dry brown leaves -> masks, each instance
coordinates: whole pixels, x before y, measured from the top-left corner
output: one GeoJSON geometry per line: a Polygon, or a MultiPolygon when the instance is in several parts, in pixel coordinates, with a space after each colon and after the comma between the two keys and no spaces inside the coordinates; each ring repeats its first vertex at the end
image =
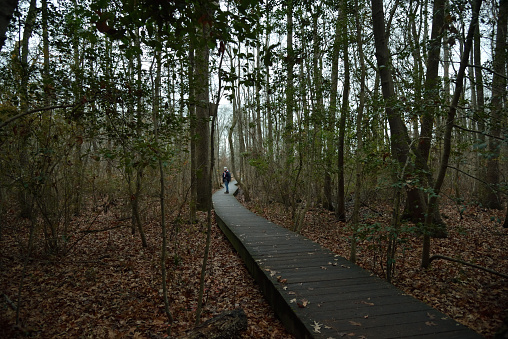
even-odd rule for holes
{"type": "MultiPolygon", "coordinates": [[[[178,338],[194,326],[201,268],[206,237],[206,216],[202,213],[197,224],[168,225],[171,238],[166,265],[170,307],[174,321],[171,326],[164,312],[161,283],[160,262],[161,230],[158,222],[154,220],[145,222],[145,230],[149,244],[148,248],[143,248],[138,235],[132,236],[129,225],[125,220],[125,226],[108,231],[88,234],[65,256],[46,256],[39,242],[35,252],[28,264],[22,294],[21,323],[15,327],[15,312],[5,300],[4,294],[16,305],[19,284],[23,266],[24,246],[27,240],[28,230],[26,223],[9,215],[4,227],[0,253],[0,338],[13,338],[27,335],[39,338],[66,337],[121,338],[178,338]],[[171,335],[166,334],[171,327],[171,335]]],[[[212,232],[212,242],[205,285],[204,307],[201,320],[204,321],[223,311],[241,307],[248,316],[248,330],[244,333],[243,338],[292,338],[275,316],[241,261],[218,228],[214,224],[212,232]]],[[[113,212],[99,216],[92,229],[103,229],[117,225],[113,212]]],[[[83,235],[76,230],[70,242],[83,235]]]]}
{"type": "MultiPolygon", "coordinates": [[[[421,268],[422,239],[410,233],[400,234],[396,262],[396,269],[393,284],[405,292],[423,301],[488,338],[492,338],[508,316],[508,282],[505,278],[454,262],[436,259],[428,270],[421,268]]],[[[438,254],[458,259],[497,271],[508,275],[508,229],[502,228],[503,211],[494,211],[468,205],[467,209],[451,204],[443,207],[441,211],[448,226],[448,239],[433,239],[431,243],[431,255],[438,254]]],[[[357,264],[384,278],[386,264],[382,259],[386,250],[385,227],[390,224],[391,206],[376,205],[374,209],[362,209],[363,223],[367,225],[378,225],[377,231],[366,232],[365,238],[358,243],[357,256],[357,264]],[[373,210],[382,211],[382,214],[373,213],[373,210]]],[[[302,234],[345,258],[349,258],[352,232],[348,224],[337,222],[333,213],[320,209],[310,209],[305,218],[302,234]]],[[[277,224],[291,229],[292,224],[291,217],[284,207],[277,204],[262,206],[259,202],[255,201],[245,205],[250,209],[277,224]]]]}

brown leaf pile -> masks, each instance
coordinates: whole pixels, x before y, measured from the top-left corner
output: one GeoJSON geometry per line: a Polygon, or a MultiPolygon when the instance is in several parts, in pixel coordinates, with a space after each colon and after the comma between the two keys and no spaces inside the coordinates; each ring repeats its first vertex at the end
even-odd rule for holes
{"type": "MultiPolygon", "coordinates": [[[[12,213],[7,216],[0,248],[0,338],[11,338],[27,336],[38,338],[66,337],[71,338],[85,337],[102,338],[180,338],[195,325],[200,275],[206,239],[206,215],[202,214],[197,224],[173,224],[168,226],[171,238],[166,265],[168,269],[167,282],[170,306],[174,322],[170,324],[165,314],[162,293],[160,265],[161,227],[156,219],[145,223],[146,236],[149,244],[148,248],[143,248],[138,235],[132,236],[128,220],[125,225],[108,231],[90,233],[85,236],[76,229],[69,243],[83,237],[66,256],[45,256],[40,240],[28,262],[21,301],[20,324],[15,326],[15,312],[13,307],[17,305],[19,284],[23,269],[23,262],[29,231],[26,221],[15,218],[12,213]]],[[[292,338],[275,316],[241,261],[219,229],[213,224],[211,247],[205,284],[204,306],[201,320],[204,321],[226,310],[243,308],[248,318],[248,328],[242,338],[292,338]]],[[[100,230],[121,225],[111,212],[99,216],[91,229],[100,230]]]]}
{"type": "MultiPolygon", "coordinates": [[[[475,268],[451,261],[435,260],[428,269],[421,268],[422,239],[409,229],[399,235],[395,274],[392,283],[406,293],[419,299],[488,338],[492,338],[508,318],[508,279],[475,268]]],[[[451,204],[440,208],[448,227],[448,239],[431,239],[431,255],[438,254],[478,265],[508,275],[508,230],[502,227],[503,212],[484,209],[477,206],[459,207],[451,204]]],[[[384,278],[386,265],[386,226],[390,225],[391,207],[379,205],[362,209],[363,231],[357,246],[357,264],[384,278]]],[[[320,209],[311,209],[306,213],[302,234],[334,252],[346,258],[350,257],[352,231],[349,224],[337,222],[333,213],[320,209]]],[[[279,204],[262,205],[258,200],[245,204],[251,210],[277,224],[291,229],[293,224],[289,211],[279,204]]]]}

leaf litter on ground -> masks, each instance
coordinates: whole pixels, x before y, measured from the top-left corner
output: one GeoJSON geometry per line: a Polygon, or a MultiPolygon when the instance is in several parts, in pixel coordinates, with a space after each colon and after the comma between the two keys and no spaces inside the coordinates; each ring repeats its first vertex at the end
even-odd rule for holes
{"type": "MultiPolygon", "coordinates": [[[[161,227],[156,218],[144,222],[148,248],[143,248],[138,235],[131,235],[130,220],[125,221],[125,225],[108,231],[87,233],[66,255],[51,256],[44,253],[42,242],[38,241],[28,263],[24,284],[19,326],[15,326],[15,311],[6,303],[4,297],[0,298],[0,338],[12,338],[28,336],[36,338],[70,337],[123,338],[179,338],[194,327],[199,287],[199,280],[206,238],[206,213],[200,213],[197,224],[175,223],[168,225],[170,239],[166,264],[168,270],[167,281],[170,308],[174,321],[171,325],[171,335],[166,334],[170,325],[164,311],[162,292],[160,262],[161,227]]],[[[201,318],[203,322],[224,311],[243,307],[248,319],[248,327],[241,338],[293,338],[276,317],[239,257],[217,226],[213,223],[211,248],[206,274],[203,311],[201,318]]],[[[28,236],[28,223],[10,213],[6,219],[0,249],[0,292],[16,305],[18,290],[28,236]]],[[[95,222],[93,229],[106,229],[119,223],[111,210],[95,222]]],[[[81,236],[80,230],[90,230],[82,225],[69,240],[71,242],[81,236]]]]}

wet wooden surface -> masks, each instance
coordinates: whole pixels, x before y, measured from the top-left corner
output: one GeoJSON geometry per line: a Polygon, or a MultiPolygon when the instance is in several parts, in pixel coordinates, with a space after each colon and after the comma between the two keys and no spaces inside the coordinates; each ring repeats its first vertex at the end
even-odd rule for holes
{"type": "Polygon", "coordinates": [[[229,194],[224,194],[224,189],[213,194],[213,202],[217,223],[242,258],[247,268],[258,284],[276,313],[288,330],[298,338],[482,338],[479,334],[456,322],[440,312],[412,297],[404,294],[392,285],[304,237],[277,225],[245,209],[236,199],[233,194],[238,187],[231,182],[229,194]]]}

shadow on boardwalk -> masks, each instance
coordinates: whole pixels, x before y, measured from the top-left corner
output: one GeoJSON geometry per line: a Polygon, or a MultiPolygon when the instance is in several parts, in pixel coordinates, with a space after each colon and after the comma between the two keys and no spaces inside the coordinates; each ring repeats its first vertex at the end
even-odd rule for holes
{"type": "MultiPolygon", "coordinates": [[[[218,225],[225,234],[243,260],[250,273],[259,285],[277,315],[289,331],[299,338],[482,338],[479,334],[456,322],[440,312],[412,297],[404,294],[392,285],[304,237],[272,223],[244,208],[232,194],[225,194],[223,189],[213,194],[213,203],[218,225]]],[[[236,192],[236,187],[233,183],[230,187],[230,193],[236,192]]]]}

